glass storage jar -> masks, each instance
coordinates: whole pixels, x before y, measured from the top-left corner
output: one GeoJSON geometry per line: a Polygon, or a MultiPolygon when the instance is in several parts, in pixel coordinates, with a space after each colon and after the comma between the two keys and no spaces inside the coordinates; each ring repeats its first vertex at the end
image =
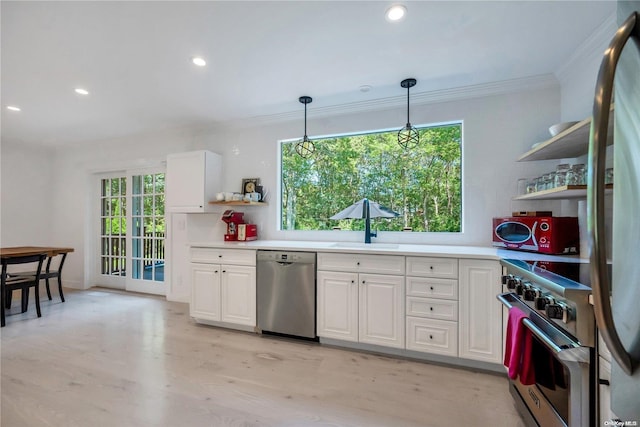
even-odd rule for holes
{"type": "Polygon", "coordinates": [[[571,168],[568,173],[567,180],[569,185],[585,185],[586,183],[585,164],[574,164],[571,168]]]}
{"type": "Polygon", "coordinates": [[[606,169],[605,170],[605,184],[613,184],[614,176],[614,172],[613,168],[608,168],[606,169]]]}
{"type": "Polygon", "coordinates": [[[555,187],[561,187],[567,185],[567,174],[570,169],[570,165],[568,164],[559,164],[556,169],[555,182],[555,187]]]}

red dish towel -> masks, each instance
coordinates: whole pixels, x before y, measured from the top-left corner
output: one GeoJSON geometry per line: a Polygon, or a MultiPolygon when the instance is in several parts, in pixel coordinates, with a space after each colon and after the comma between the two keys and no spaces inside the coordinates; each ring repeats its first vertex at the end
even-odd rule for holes
{"type": "Polygon", "coordinates": [[[508,369],[509,378],[516,379],[520,374],[520,383],[527,385],[535,383],[535,374],[532,361],[532,351],[533,339],[530,330],[524,326],[523,321],[527,316],[522,310],[516,307],[512,307],[509,311],[506,333],[505,352],[504,364],[508,369]]]}

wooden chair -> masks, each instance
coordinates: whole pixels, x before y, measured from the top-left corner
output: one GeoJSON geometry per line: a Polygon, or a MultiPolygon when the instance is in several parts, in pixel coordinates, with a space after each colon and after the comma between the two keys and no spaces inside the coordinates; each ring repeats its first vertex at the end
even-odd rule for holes
{"type": "MultiPolygon", "coordinates": [[[[59,294],[62,302],[65,302],[65,300],[62,287],[61,274],[64,263],[66,259],[67,253],[57,254],[61,255],[60,262],[57,267],[57,269],[51,270],[52,261],[56,255],[49,257],[47,261],[45,271],[40,273],[40,279],[45,280],[48,299],[52,301],[52,297],[50,289],[50,279],[57,278],[59,294]]],[[[28,276],[33,276],[35,273],[35,271],[28,272],[21,272],[11,273],[9,277],[28,276]]],[[[28,296],[28,289],[27,291],[27,298],[28,296]]]]}
{"type": "Polygon", "coordinates": [[[11,304],[11,297],[14,290],[22,290],[22,295],[21,307],[23,312],[27,311],[28,301],[28,291],[30,287],[35,287],[35,299],[37,316],[41,317],[39,289],[40,277],[42,266],[47,254],[39,254],[37,255],[14,257],[3,257],[1,260],[2,270],[1,274],[0,303],[0,318],[1,326],[5,327],[5,308],[10,308],[11,304]],[[6,268],[10,265],[37,263],[37,267],[33,275],[8,276],[6,268]]]}

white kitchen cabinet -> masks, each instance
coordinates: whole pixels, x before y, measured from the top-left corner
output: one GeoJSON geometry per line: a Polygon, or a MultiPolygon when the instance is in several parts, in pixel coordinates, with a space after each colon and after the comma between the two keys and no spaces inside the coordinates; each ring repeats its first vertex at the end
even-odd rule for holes
{"type": "Polygon", "coordinates": [[[426,257],[406,257],[406,264],[406,340],[406,346],[408,350],[451,356],[458,356],[458,259],[454,258],[426,257]]]}
{"type": "Polygon", "coordinates": [[[165,204],[167,213],[175,212],[190,213],[210,212],[219,209],[207,202],[214,200],[216,193],[221,191],[222,179],[222,163],[221,156],[213,152],[201,150],[191,152],[171,154],[167,156],[167,163],[165,189],[165,204]]]}
{"type": "Polygon", "coordinates": [[[414,317],[407,317],[406,321],[407,341],[407,349],[410,350],[452,356],[457,356],[458,352],[458,331],[457,322],[445,321],[414,317]]]}
{"type": "Polygon", "coordinates": [[[216,321],[220,321],[221,317],[220,304],[221,306],[220,291],[221,287],[220,270],[220,265],[204,264],[192,264],[191,270],[192,284],[190,311],[190,315],[195,318],[216,321]]]}
{"type": "Polygon", "coordinates": [[[465,259],[461,259],[459,265],[460,269],[459,322],[459,357],[493,363],[502,363],[502,306],[495,296],[501,292],[501,268],[498,261],[465,259]]]}
{"type": "Polygon", "coordinates": [[[358,274],[347,272],[317,271],[317,336],[355,342],[358,342],[358,274]]]}
{"type": "Polygon", "coordinates": [[[398,256],[325,253],[318,253],[317,292],[317,302],[318,336],[328,338],[399,348],[404,348],[404,257],[398,256]],[[398,274],[376,274],[381,272],[398,274]]]}
{"type": "Polygon", "coordinates": [[[221,321],[241,325],[256,326],[256,271],[255,267],[231,265],[221,264],[221,321]]]}
{"type": "Polygon", "coordinates": [[[598,374],[599,372],[598,389],[599,425],[616,425],[610,422],[619,418],[616,415],[611,409],[611,389],[610,385],[611,379],[611,354],[599,331],[598,334],[598,374]]]}
{"type": "Polygon", "coordinates": [[[373,274],[359,274],[359,342],[400,348],[404,348],[404,277],[373,274]]]}
{"type": "Polygon", "coordinates": [[[403,256],[389,255],[366,255],[350,253],[318,253],[317,258],[317,269],[325,271],[341,271],[365,273],[374,273],[390,275],[404,275],[405,271],[405,262],[403,256]]]}
{"type": "Polygon", "coordinates": [[[433,278],[456,279],[458,276],[458,260],[454,258],[421,257],[420,257],[406,257],[406,268],[407,276],[420,276],[433,278]]]}
{"type": "Polygon", "coordinates": [[[190,315],[198,321],[202,321],[216,325],[246,330],[250,330],[256,326],[256,284],[255,251],[245,250],[202,248],[193,247],[191,251],[191,278],[192,286],[190,310],[190,315]]]}

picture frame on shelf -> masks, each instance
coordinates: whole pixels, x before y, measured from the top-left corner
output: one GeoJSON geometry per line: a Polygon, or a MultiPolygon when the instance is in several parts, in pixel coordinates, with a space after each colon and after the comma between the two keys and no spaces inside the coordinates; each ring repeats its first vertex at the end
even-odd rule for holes
{"type": "Polygon", "coordinates": [[[242,194],[252,193],[257,191],[257,188],[260,182],[260,178],[246,178],[242,179],[242,194]]]}

